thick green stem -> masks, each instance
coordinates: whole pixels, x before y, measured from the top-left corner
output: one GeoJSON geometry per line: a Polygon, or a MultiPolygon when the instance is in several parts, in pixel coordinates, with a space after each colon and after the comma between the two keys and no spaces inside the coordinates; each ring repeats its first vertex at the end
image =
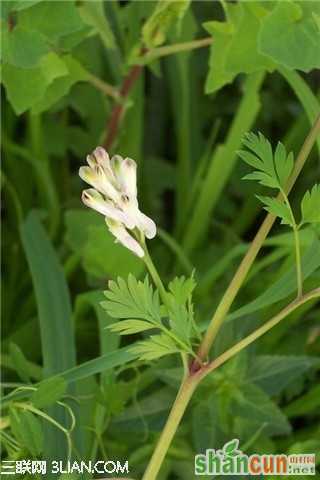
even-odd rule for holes
{"type": "MultiPolygon", "coordinates": [[[[275,220],[275,216],[268,214],[257,233],[240,265],[223,296],[213,316],[210,324],[199,349],[198,356],[203,359],[206,358],[215,339],[226,316],[250,269],[267,236],[271,229],[275,220]]],[[[310,152],[320,132],[320,115],[319,115],[305,141],[297,157],[294,170],[288,182],[286,190],[286,195],[290,192],[303,167],[310,152]]]]}
{"type": "Polygon", "coordinates": [[[143,476],[142,480],[152,480],[156,479],[161,466],[172,440],[194,391],[200,380],[200,376],[196,374],[192,376],[190,374],[183,382],[180,388],[170,413],[166,424],[161,434],[148,466],[143,476]]]}
{"type": "Polygon", "coordinates": [[[305,303],[313,299],[320,297],[320,288],[316,288],[303,296],[296,299],[288,305],[275,316],[263,325],[229,349],[213,361],[199,369],[196,373],[189,373],[182,383],[164,428],[159,438],[158,442],[142,480],[152,480],[156,479],[168,449],[185,411],[194,392],[201,380],[206,376],[253,342],[270,330],[291,313],[305,303]]]}

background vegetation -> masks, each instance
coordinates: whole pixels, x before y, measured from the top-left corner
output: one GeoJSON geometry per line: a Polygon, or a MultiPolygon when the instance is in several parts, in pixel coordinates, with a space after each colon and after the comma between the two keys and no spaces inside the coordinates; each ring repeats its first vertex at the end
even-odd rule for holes
{"type": "MultiPolygon", "coordinates": [[[[109,236],[102,217],[84,208],[79,198],[84,187],[76,172],[97,144],[138,161],[139,197],[142,209],[155,220],[160,231],[149,245],[154,260],[165,280],[195,271],[196,288],[194,298],[197,322],[204,328],[265,214],[256,196],[265,190],[241,179],[249,170],[236,154],[247,131],[261,131],[275,145],[280,139],[296,156],[319,110],[320,15],[318,2],[281,2],[137,1],[65,1],[17,0],[2,3],[2,125],[3,260],[2,283],[3,309],[2,351],[3,385],[3,418],[0,425],[4,458],[66,458],[71,444],[73,458],[94,459],[112,458],[129,460],[131,477],[141,477],[176,394],[181,372],[175,355],[149,364],[134,363],[124,347],[136,338],[121,338],[104,327],[113,322],[99,306],[108,280],[131,273],[144,278],[144,265],[109,236]]],[[[192,479],[194,454],[209,448],[218,448],[231,438],[239,438],[241,449],[248,452],[320,452],[319,429],[320,307],[312,301],[295,312],[254,345],[207,378],[196,393],[171,448],[159,478],[192,479]]],[[[215,356],[271,317],[293,297],[296,287],[293,238],[289,228],[276,224],[258,257],[213,347],[215,356]]],[[[302,261],[306,290],[320,285],[320,229],[314,226],[305,228],[301,233],[302,261]]],[[[320,179],[319,139],[290,198],[295,209],[305,191],[320,179]]]]}

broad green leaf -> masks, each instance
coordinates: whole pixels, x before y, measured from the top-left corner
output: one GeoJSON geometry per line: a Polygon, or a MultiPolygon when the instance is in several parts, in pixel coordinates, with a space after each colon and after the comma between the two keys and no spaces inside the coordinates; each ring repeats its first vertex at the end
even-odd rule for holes
{"type": "Polygon", "coordinates": [[[257,355],[253,359],[249,364],[248,371],[244,380],[244,386],[247,382],[254,383],[264,390],[268,395],[277,395],[281,392],[297,378],[318,364],[319,366],[319,360],[313,357],[303,356],[264,355],[257,355]]]}
{"type": "MultiPolygon", "coordinates": [[[[223,430],[225,427],[221,421],[224,414],[223,411],[225,408],[223,404],[223,400],[221,394],[215,392],[215,394],[210,394],[206,397],[202,398],[199,402],[195,403],[191,413],[192,439],[197,452],[204,451],[208,448],[208,445],[222,446],[225,440],[225,433],[223,430]]],[[[230,407],[230,404],[225,406],[228,411],[230,407]]],[[[230,394],[226,399],[231,399],[230,394]]]]}
{"type": "Polygon", "coordinates": [[[23,10],[27,8],[29,8],[38,3],[39,3],[44,0],[9,0],[2,2],[5,4],[9,4],[11,8],[12,11],[18,11],[23,10]]]}
{"type": "Polygon", "coordinates": [[[207,78],[205,89],[206,93],[211,93],[221,88],[226,84],[232,82],[236,75],[243,73],[252,73],[265,70],[272,70],[275,66],[271,60],[257,50],[257,39],[260,28],[261,20],[267,12],[262,6],[252,2],[240,2],[236,4],[226,4],[226,8],[229,16],[225,22],[210,21],[205,23],[204,26],[212,36],[213,38],[209,63],[209,72],[207,78]]]}
{"type": "Polygon", "coordinates": [[[233,399],[232,411],[234,416],[239,416],[250,420],[257,423],[266,425],[266,430],[271,434],[289,434],[291,430],[290,424],[285,416],[274,402],[258,387],[252,384],[246,384],[245,388],[239,390],[234,394],[233,399]]]}
{"type": "Polygon", "coordinates": [[[90,227],[88,230],[88,239],[82,253],[83,255],[83,266],[86,271],[97,277],[104,278],[107,276],[115,277],[119,275],[123,276],[130,272],[134,273],[138,276],[144,269],[144,263],[120,244],[115,242],[114,238],[109,232],[105,225],[97,227],[90,227]]]}
{"type": "Polygon", "coordinates": [[[63,61],[56,54],[51,52],[43,57],[38,67],[25,69],[13,66],[14,65],[4,64],[2,70],[2,80],[6,90],[8,99],[12,105],[16,114],[20,114],[30,108],[42,98],[48,86],[57,78],[67,75],[68,71],[63,61]]]}
{"type": "Polygon", "coordinates": [[[142,29],[142,34],[143,40],[147,47],[155,47],[161,44],[165,41],[168,30],[174,25],[179,25],[189,6],[191,0],[159,0],[157,3],[153,13],[146,21],[142,29]]]}
{"type": "Polygon", "coordinates": [[[15,408],[10,408],[10,425],[13,433],[16,438],[21,444],[23,446],[36,458],[39,457],[42,452],[43,446],[43,435],[42,428],[41,424],[39,420],[33,413],[19,409],[15,408]]]}
{"type": "Polygon", "coordinates": [[[31,401],[36,408],[41,409],[52,405],[58,401],[62,398],[66,391],[67,384],[63,377],[60,376],[47,379],[41,382],[37,388],[37,390],[33,393],[31,397],[31,401]]]}
{"type": "MultiPolygon", "coordinates": [[[[294,265],[291,269],[268,288],[259,296],[252,301],[233,312],[228,316],[228,320],[236,319],[243,315],[247,315],[255,312],[286,298],[296,290],[296,273],[294,265]]],[[[320,267],[320,242],[316,239],[308,248],[302,258],[302,270],[304,279],[307,278],[320,267]]]]}
{"type": "Polygon", "coordinates": [[[37,114],[49,109],[53,105],[62,97],[65,96],[76,82],[88,80],[88,74],[79,62],[71,56],[67,55],[68,56],[61,57],[61,59],[65,64],[67,73],[63,76],[55,79],[48,87],[44,95],[39,102],[34,105],[31,112],[37,114]]]}
{"type": "Polygon", "coordinates": [[[302,221],[304,223],[316,223],[320,222],[320,184],[315,184],[310,191],[307,191],[304,196],[301,203],[302,221]]]}
{"type": "Polygon", "coordinates": [[[276,198],[272,198],[270,197],[257,195],[257,197],[265,206],[264,208],[270,213],[275,216],[280,218],[282,224],[286,224],[292,226],[293,226],[293,220],[291,216],[290,210],[287,204],[280,200],[276,198]]]}
{"type": "Polygon", "coordinates": [[[31,30],[33,29],[47,37],[50,42],[55,43],[61,37],[82,29],[85,25],[81,19],[81,18],[73,0],[55,2],[49,1],[43,1],[29,8],[19,12],[19,23],[21,26],[31,30]]]}
{"type": "Polygon", "coordinates": [[[11,31],[4,27],[2,30],[2,59],[4,63],[8,63],[14,66],[22,68],[32,68],[38,66],[39,63],[42,57],[49,52],[49,48],[43,35],[35,30],[28,30],[18,25],[11,31]]]}
{"type": "Polygon", "coordinates": [[[158,335],[154,335],[146,340],[141,342],[137,342],[134,346],[130,347],[130,351],[134,354],[138,355],[141,360],[149,361],[157,359],[164,356],[179,352],[180,350],[175,342],[171,338],[164,334],[160,334],[158,335]]]}
{"type": "Polygon", "coordinates": [[[259,48],[260,52],[267,56],[275,62],[292,70],[297,69],[307,72],[320,67],[320,31],[313,14],[319,10],[319,3],[314,1],[303,2],[301,1],[297,2],[291,1],[279,1],[269,15],[264,18],[259,36],[259,48]]]}

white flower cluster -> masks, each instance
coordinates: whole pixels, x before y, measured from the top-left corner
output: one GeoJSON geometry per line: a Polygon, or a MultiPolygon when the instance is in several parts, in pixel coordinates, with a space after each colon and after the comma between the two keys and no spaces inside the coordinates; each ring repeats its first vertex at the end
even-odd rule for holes
{"type": "Polygon", "coordinates": [[[144,250],[138,242],[127,230],[137,229],[145,236],[150,239],[156,235],[156,226],[153,220],[148,217],[140,211],[137,198],[137,175],[136,177],[137,166],[135,161],[129,158],[123,158],[119,155],[115,155],[110,159],[108,153],[101,147],[97,147],[92,154],[87,156],[87,160],[88,166],[82,166],[79,170],[80,177],[87,183],[93,187],[82,192],[82,200],[86,205],[104,215],[108,228],[118,241],[138,256],[143,258],[144,254],[144,250]]]}

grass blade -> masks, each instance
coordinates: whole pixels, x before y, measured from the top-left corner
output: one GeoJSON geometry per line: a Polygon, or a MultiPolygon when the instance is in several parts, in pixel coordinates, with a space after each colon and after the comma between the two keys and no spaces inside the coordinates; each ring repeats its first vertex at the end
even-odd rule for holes
{"type": "MultiPolygon", "coordinates": [[[[76,360],[74,334],[73,330],[71,305],[67,285],[56,254],[36,213],[31,212],[21,227],[21,238],[31,273],[36,297],[40,327],[43,362],[44,367],[43,372],[45,378],[49,377],[75,366],[76,360]]],[[[45,458],[50,459],[66,458],[67,450],[65,439],[59,430],[50,426],[45,421],[45,458]]],[[[59,423],[67,425],[66,413],[58,407],[52,407],[49,414],[59,423]]]]}
{"type": "Polygon", "coordinates": [[[211,218],[212,212],[218,201],[221,193],[236,163],[237,157],[236,151],[239,149],[243,135],[251,128],[260,107],[259,94],[259,90],[265,74],[261,72],[248,76],[245,82],[244,89],[244,94],[237,112],[237,114],[233,121],[225,144],[218,147],[213,154],[211,162],[189,224],[184,240],[184,246],[186,251],[190,251],[197,245],[208,228],[211,218]]]}

